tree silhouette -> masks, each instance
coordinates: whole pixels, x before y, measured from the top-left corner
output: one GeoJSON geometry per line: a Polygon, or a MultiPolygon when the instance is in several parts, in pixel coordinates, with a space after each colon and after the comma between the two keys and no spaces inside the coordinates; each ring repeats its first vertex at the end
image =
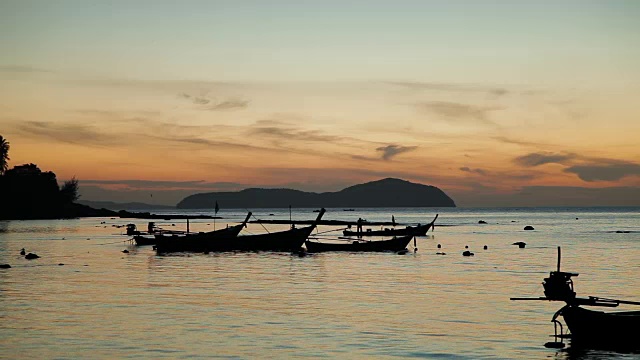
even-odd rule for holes
{"type": "Polygon", "coordinates": [[[2,175],[7,171],[8,167],[8,160],[10,160],[8,154],[10,147],[10,145],[8,141],[1,135],[0,136],[0,175],[2,175]]]}
{"type": "Polygon", "coordinates": [[[78,193],[78,181],[75,176],[71,180],[65,181],[63,185],[60,190],[60,194],[64,203],[72,203],[76,201],[80,196],[78,193]]]}

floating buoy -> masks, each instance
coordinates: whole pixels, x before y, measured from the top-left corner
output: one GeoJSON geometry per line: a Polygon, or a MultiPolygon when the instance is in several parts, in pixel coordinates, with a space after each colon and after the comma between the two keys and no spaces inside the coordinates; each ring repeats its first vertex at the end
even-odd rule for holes
{"type": "Polygon", "coordinates": [[[483,249],[486,250],[488,249],[488,246],[486,245],[484,245],[483,249]]]}
{"type": "Polygon", "coordinates": [[[437,244],[437,248],[440,249],[441,248],[441,244],[437,244]]]}
{"type": "Polygon", "coordinates": [[[534,230],[534,227],[527,225],[529,226],[525,226],[524,229],[525,230],[534,230]]]}

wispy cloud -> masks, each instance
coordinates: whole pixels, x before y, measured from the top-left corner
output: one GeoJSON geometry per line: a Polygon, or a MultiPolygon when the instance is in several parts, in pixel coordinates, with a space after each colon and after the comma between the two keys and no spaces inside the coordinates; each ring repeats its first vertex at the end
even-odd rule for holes
{"type": "Polygon", "coordinates": [[[58,123],[34,121],[22,121],[16,125],[17,130],[25,135],[51,139],[62,142],[74,144],[87,145],[97,145],[104,146],[124,143],[124,141],[117,136],[101,132],[92,127],[80,124],[68,123],[58,123]]]}
{"type": "Polygon", "coordinates": [[[640,175],[640,165],[635,163],[619,161],[614,163],[575,165],[564,169],[564,172],[576,174],[581,179],[586,182],[603,181],[616,181],[628,176],[636,176],[640,175]]]}
{"type": "Polygon", "coordinates": [[[478,168],[474,169],[467,167],[460,167],[459,170],[465,172],[477,174],[484,176],[488,173],[485,170],[481,169],[478,168]]]}
{"type": "Polygon", "coordinates": [[[219,111],[230,110],[247,108],[249,104],[249,100],[238,99],[232,98],[224,100],[218,100],[214,98],[210,98],[204,95],[197,96],[186,93],[179,93],[178,97],[189,101],[193,104],[199,106],[202,110],[219,111]]]}
{"type": "Polygon", "coordinates": [[[498,107],[489,107],[455,102],[437,101],[427,101],[415,104],[420,111],[431,113],[439,116],[451,122],[459,122],[468,123],[470,122],[496,126],[496,124],[488,118],[489,113],[502,109],[498,107]]]}
{"type": "Polygon", "coordinates": [[[102,180],[91,179],[87,180],[81,180],[81,184],[125,187],[137,189],[152,189],[156,188],[163,189],[190,189],[214,191],[225,191],[242,189],[248,186],[247,185],[238,183],[228,182],[209,182],[204,180],[182,181],[152,180],[139,180],[135,179],[113,180],[102,180]]]}
{"type": "Polygon", "coordinates": [[[417,146],[411,146],[391,145],[386,146],[377,148],[376,151],[381,152],[381,156],[383,160],[388,161],[398,155],[402,153],[409,152],[417,149],[417,146]]]}
{"type": "Polygon", "coordinates": [[[340,138],[332,135],[328,135],[318,130],[304,130],[284,125],[276,126],[275,124],[271,126],[260,126],[250,130],[249,132],[254,135],[264,136],[278,139],[279,140],[305,141],[326,142],[332,142],[340,140],[340,138]]]}
{"type": "Polygon", "coordinates": [[[249,107],[249,100],[230,99],[232,100],[227,100],[216,103],[206,108],[208,110],[218,111],[219,110],[226,110],[241,109],[249,107]]]}
{"type": "Polygon", "coordinates": [[[532,153],[520,156],[513,159],[513,162],[519,165],[527,167],[533,167],[552,163],[565,164],[580,157],[575,154],[567,153],[563,154],[559,154],[546,152],[539,152],[537,153],[532,153]]]}
{"type": "Polygon", "coordinates": [[[461,92],[474,92],[487,93],[498,96],[504,95],[509,93],[509,90],[503,87],[495,87],[478,85],[447,83],[414,82],[400,81],[391,81],[386,83],[388,84],[417,91],[431,90],[438,91],[461,92]]]}

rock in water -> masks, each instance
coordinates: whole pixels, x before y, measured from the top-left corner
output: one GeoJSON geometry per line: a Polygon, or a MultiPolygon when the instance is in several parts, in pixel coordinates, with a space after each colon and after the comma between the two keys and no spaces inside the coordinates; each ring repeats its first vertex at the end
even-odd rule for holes
{"type": "Polygon", "coordinates": [[[534,230],[534,227],[530,226],[526,226],[525,225],[524,230],[534,230]]]}
{"type": "Polygon", "coordinates": [[[7,269],[12,267],[8,264],[0,264],[0,268],[7,269]]]}
{"type": "Polygon", "coordinates": [[[37,254],[31,253],[27,253],[29,254],[25,255],[25,259],[29,259],[28,260],[40,258],[37,254]]]}

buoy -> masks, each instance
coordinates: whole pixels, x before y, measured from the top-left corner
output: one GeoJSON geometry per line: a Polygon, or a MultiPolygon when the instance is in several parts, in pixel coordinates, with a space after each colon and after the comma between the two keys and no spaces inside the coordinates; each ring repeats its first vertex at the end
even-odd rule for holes
{"type": "Polygon", "coordinates": [[[525,230],[534,230],[534,227],[527,225],[529,226],[525,226],[524,229],[525,230]]]}
{"type": "Polygon", "coordinates": [[[441,248],[441,244],[437,244],[437,248],[440,249],[441,248]]]}
{"type": "Polygon", "coordinates": [[[483,249],[486,250],[488,249],[488,246],[486,245],[484,245],[483,249]]]}

